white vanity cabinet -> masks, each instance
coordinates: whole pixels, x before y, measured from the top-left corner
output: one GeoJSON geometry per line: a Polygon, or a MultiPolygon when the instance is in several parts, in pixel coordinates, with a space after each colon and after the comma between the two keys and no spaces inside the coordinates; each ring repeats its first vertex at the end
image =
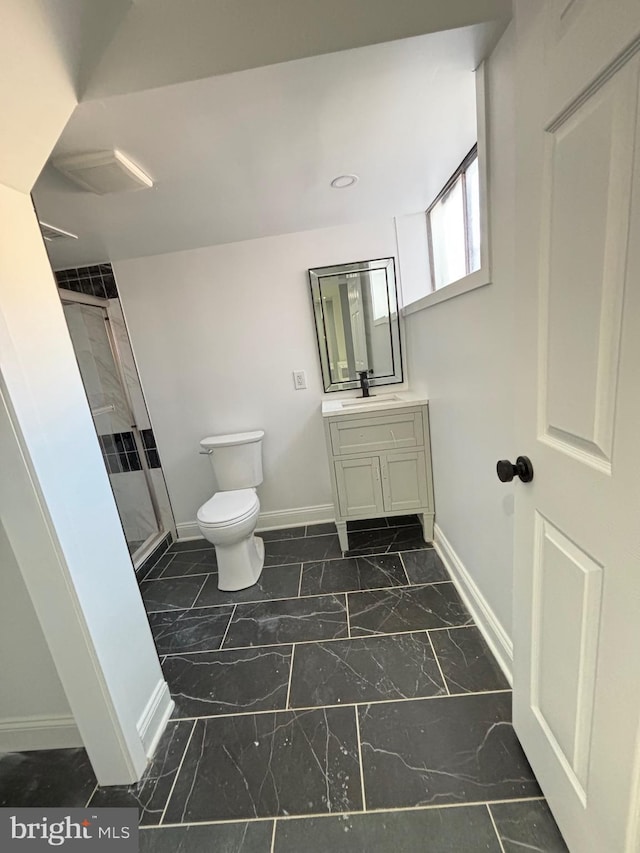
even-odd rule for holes
{"type": "Polygon", "coordinates": [[[385,402],[385,396],[360,403],[351,401],[352,411],[344,402],[323,406],[326,439],[330,466],[337,527],[342,549],[348,551],[347,520],[418,513],[422,519],[425,542],[433,539],[434,508],[429,434],[428,405],[426,401],[419,404],[407,394],[407,400],[395,395],[392,401],[385,402]]]}

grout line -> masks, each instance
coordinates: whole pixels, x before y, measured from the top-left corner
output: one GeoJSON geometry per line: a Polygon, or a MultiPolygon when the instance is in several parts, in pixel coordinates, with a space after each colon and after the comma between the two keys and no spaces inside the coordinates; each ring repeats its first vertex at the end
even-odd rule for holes
{"type": "Polygon", "coordinates": [[[496,834],[497,839],[500,847],[501,853],[505,853],[504,845],[503,844],[502,839],[498,831],[492,811],[488,802],[487,801],[486,807],[489,814],[492,825],[496,834]]]}
{"type": "Polygon", "coordinates": [[[153,583],[158,581],[187,579],[200,577],[204,575],[208,576],[211,575],[217,575],[217,572],[209,571],[203,571],[201,572],[196,572],[189,574],[161,576],[147,580],[140,581],[140,583],[153,583]]]}
{"type": "Polygon", "coordinates": [[[354,709],[355,716],[356,730],[358,749],[358,753],[360,773],[361,788],[363,811],[367,812],[365,787],[364,776],[364,772],[362,754],[362,750],[358,709],[357,705],[354,709]]]}
{"type": "MultiPolygon", "coordinates": [[[[366,813],[362,810],[351,810],[340,812],[324,812],[294,815],[285,815],[257,817],[236,817],[223,820],[209,820],[174,823],[148,825],[139,827],[139,831],[145,831],[162,828],[193,826],[226,825],[236,823],[248,823],[267,822],[271,820],[284,821],[320,818],[339,818],[349,816],[424,811],[432,811],[438,809],[455,809],[490,805],[488,801],[472,801],[470,802],[442,803],[439,804],[369,809],[366,813]]],[[[523,798],[501,799],[489,802],[492,804],[534,802],[544,801],[545,797],[525,797],[523,798]]]]}
{"type": "MultiPolygon", "coordinates": [[[[343,553],[338,557],[330,557],[316,558],[286,563],[280,563],[269,566],[265,565],[264,569],[270,569],[296,565],[299,562],[315,563],[318,562],[329,562],[353,558],[364,558],[380,556],[391,556],[396,554],[401,557],[402,553],[411,553],[417,551],[423,551],[434,550],[432,545],[425,544],[422,548],[408,548],[401,550],[390,551],[384,550],[377,552],[362,554],[353,554],[349,553],[349,557],[344,557],[343,553]]],[[[169,577],[177,578],[175,577],[189,576],[188,574],[172,576],[164,575],[164,573],[173,560],[171,560],[159,578],[165,579],[169,577]]],[[[181,553],[196,553],[194,552],[176,552],[171,556],[174,557],[181,553]]],[[[209,573],[217,574],[217,570],[213,570],[209,573]]],[[[279,541],[293,541],[291,540],[276,540],[279,541]]],[[[411,580],[408,584],[411,585],[411,580]]]]}
{"type": "Polygon", "coordinates": [[[398,552],[398,557],[399,557],[404,574],[407,579],[408,586],[409,585],[414,585],[410,578],[409,577],[403,557],[401,552],[398,552]]]}
{"type": "MultiPolygon", "coordinates": [[[[223,648],[219,646],[215,648],[192,651],[180,651],[163,653],[167,657],[184,656],[223,651],[235,651],[251,649],[252,650],[265,649],[290,645],[294,642],[298,644],[309,644],[319,642],[325,643],[342,641],[350,639],[365,639],[423,633],[426,629],[432,632],[458,630],[476,626],[469,624],[458,626],[445,626],[441,628],[434,628],[430,629],[418,628],[411,630],[374,633],[352,636],[332,637],[283,641],[276,643],[230,647],[223,648]]],[[[506,688],[501,690],[488,692],[510,692],[512,688],[506,688]]],[[[169,613],[178,611],[159,611],[169,613]]]]}
{"type": "Polygon", "coordinates": [[[445,700],[453,698],[461,698],[479,696],[511,693],[511,690],[491,690],[489,691],[479,691],[471,693],[449,694],[439,694],[431,696],[425,696],[385,699],[375,699],[352,702],[343,702],[328,704],[275,709],[254,710],[217,714],[181,717],[172,718],[172,723],[181,720],[217,719],[234,717],[295,712],[303,713],[320,710],[339,708],[357,708],[362,706],[381,705],[399,703],[445,700]]]}
{"type": "Polygon", "coordinates": [[[295,652],[296,645],[294,642],[292,645],[291,654],[290,669],[288,687],[285,708],[288,709],[290,708],[289,701],[290,703],[290,696],[292,680],[293,669],[295,652]]]}
{"type": "Polygon", "coordinates": [[[197,724],[197,720],[194,720],[192,728],[180,762],[164,806],[159,823],[160,825],[164,819],[168,805],[172,796],[186,756],[188,750],[197,724]]]}
{"type": "Polygon", "coordinates": [[[429,630],[426,630],[427,637],[440,673],[443,680],[443,684],[445,688],[447,695],[451,695],[449,688],[448,683],[445,677],[437,654],[430,635],[429,630]]]}
{"type": "Polygon", "coordinates": [[[225,631],[219,646],[215,651],[222,650],[225,641],[232,621],[235,615],[238,605],[234,605],[234,606],[229,618],[225,631]]]}
{"type": "MultiPolygon", "coordinates": [[[[166,547],[162,551],[149,566],[149,570],[153,569],[161,559],[165,556],[169,554],[171,546],[170,545],[166,547]]],[[[144,562],[151,560],[154,556],[163,546],[166,543],[163,541],[157,545],[155,549],[149,554],[144,562]]]]}
{"type": "Polygon", "coordinates": [[[276,828],[277,824],[277,819],[274,818],[273,821],[272,835],[271,842],[270,853],[274,853],[275,849],[276,828]]]}
{"type": "MultiPolygon", "coordinates": [[[[175,554],[170,556],[172,558],[168,561],[166,566],[161,570],[160,574],[157,579],[163,578],[165,572],[174,561],[176,556],[175,554]]],[[[155,568],[155,567],[162,557],[153,565],[152,569],[155,568]]],[[[166,555],[166,551],[165,553],[164,557],[166,555]]]]}
{"type": "Polygon", "coordinates": [[[348,638],[353,639],[351,631],[350,611],[349,604],[349,595],[345,593],[345,604],[347,620],[348,638]]]}
{"type": "Polygon", "coordinates": [[[298,589],[298,598],[302,597],[301,589],[302,591],[303,574],[304,562],[300,562],[300,573],[298,589]]]}
{"type": "Polygon", "coordinates": [[[194,609],[196,603],[202,592],[202,591],[208,580],[208,576],[203,580],[198,592],[195,597],[190,608],[187,609],[194,609]]]}
{"type": "Polygon", "coordinates": [[[175,575],[162,575],[157,578],[152,578],[149,582],[161,580],[177,580],[198,577],[204,575],[208,576],[212,575],[217,576],[218,572],[211,570],[212,571],[202,570],[204,571],[175,575]]]}
{"type": "MultiPolygon", "coordinates": [[[[380,551],[375,549],[379,546],[370,546],[373,550],[369,551],[367,546],[359,549],[353,549],[348,552],[348,557],[367,557],[398,554],[404,552],[425,551],[434,550],[433,544],[423,542],[421,546],[417,547],[399,548],[390,549],[395,542],[380,547],[380,551]],[[367,553],[351,553],[354,552],[364,551],[367,553]]],[[[337,534],[323,534],[318,536],[304,537],[300,537],[297,539],[271,540],[265,543],[267,545],[273,542],[288,542],[299,541],[303,539],[313,539],[324,538],[328,536],[337,536],[337,534]]],[[[314,558],[304,561],[307,562],[323,562],[347,559],[341,551],[340,556],[334,557],[327,556],[314,558]]],[[[178,551],[173,555],[182,554],[197,553],[193,551],[178,551]]],[[[291,563],[279,563],[272,566],[265,566],[265,568],[273,568],[277,565],[291,565],[291,563]]],[[[258,535],[260,531],[255,531],[258,535]]],[[[214,549],[205,549],[208,551],[214,549]]]]}
{"type": "MultiPolygon", "coordinates": [[[[428,587],[447,584],[454,586],[452,581],[436,581],[436,582],[421,584],[406,584],[394,586],[376,587],[364,589],[348,590],[333,592],[323,592],[305,595],[301,595],[296,597],[288,596],[279,598],[250,600],[239,602],[228,602],[223,604],[211,605],[200,605],[183,608],[171,608],[168,610],[160,610],[146,611],[150,613],[173,612],[180,610],[195,610],[216,607],[225,607],[243,605],[265,604],[277,601],[293,601],[332,596],[353,595],[357,595],[380,591],[393,591],[405,589],[419,589],[423,587],[428,587]]],[[[191,575],[190,577],[197,577],[197,575],[191,575]]],[[[467,626],[455,626],[458,627],[469,627],[467,626]]]]}
{"type": "Polygon", "coordinates": [[[100,786],[97,782],[93,790],[86,803],[85,808],[89,808],[89,805],[91,801],[99,787],[100,786]]]}

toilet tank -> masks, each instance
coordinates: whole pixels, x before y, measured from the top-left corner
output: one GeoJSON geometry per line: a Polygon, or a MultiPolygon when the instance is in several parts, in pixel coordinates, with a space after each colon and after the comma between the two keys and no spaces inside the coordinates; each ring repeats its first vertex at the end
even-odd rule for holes
{"type": "Polygon", "coordinates": [[[265,431],[258,430],[250,432],[206,437],[200,441],[200,446],[209,453],[209,458],[213,467],[218,489],[222,491],[227,491],[255,487],[262,483],[263,479],[262,462],[262,441],[265,431]]]}

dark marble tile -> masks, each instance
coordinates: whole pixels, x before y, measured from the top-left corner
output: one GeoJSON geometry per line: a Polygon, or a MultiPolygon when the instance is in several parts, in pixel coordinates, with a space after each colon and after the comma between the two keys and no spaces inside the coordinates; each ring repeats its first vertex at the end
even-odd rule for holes
{"type": "Polygon", "coordinates": [[[270,566],[336,558],[342,558],[342,553],[337,535],[313,536],[265,543],[265,566],[270,566]]]}
{"type": "Polygon", "coordinates": [[[165,578],[141,582],[140,588],[145,607],[148,612],[153,612],[184,609],[191,608],[206,578],[202,576],[192,576],[194,577],[165,578]]]}
{"type": "Polygon", "coordinates": [[[198,720],[165,817],[166,823],[210,820],[224,820],[358,810],[362,807],[356,724],[354,708],[333,708],[298,712],[289,711],[198,720]]]}
{"type": "Polygon", "coordinates": [[[7,753],[0,756],[0,807],[61,807],[68,808],[85,806],[96,785],[96,779],[87,755],[83,748],[47,750],[7,753]]]}
{"type": "Polygon", "coordinates": [[[372,529],[388,528],[387,518],[373,518],[353,520],[347,521],[347,531],[349,532],[353,531],[374,530],[372,529]]]}
{"type": "Polygon", "coordinates": [[[337,534],[337,529],[334,521],[329,522],[306,525],[306,536],[310,536],[332,534],[337,534]]]}
{"type": "Polygon", "coordinates": [[[313,562],[303,564],[301,595],[308,595],[380,588],[407,585],[408,581],[399,556],[395,554],[380,555],[313,562]]]}
{"type": "Polygon", "coordinates": [[[286,705],[291,657],[291,645],[264,649],[234,650],[166,657],[163,663],[163,670],[176,706],[173,717],[205,716],[250,711],[285,709],[286,705]]]}
{"type": "Polygon", "coordinates": [[[137,807],[139,811],[139,821],[141,825],[155,824],[159,823],[190,737],[193,726],[192,721],[169,722],[141,781],[132,786],[113,786],[97,789],[90,801],[90,805],[100,808],[114,808],[137,807]]]}
{"type": "Polygon", "coordinates": [[[453,627],[471,624],[471,618],[451,582],[432,585],[395,588],[348,594],[348,602],[352,637],[371,634],[421,630],[431,628],[453,627]]]}
{"type": "Polygon", "coordinates": [[[346,637],[348,632],[344,596],[327,595],[308,598],[280,600],[280,601],[238,605],[231,622],[224,646],[225,648],[289,643],[346,637]]]}
{"type": "Polygon", "coordinates": [[[409,551],[402,551],[401,556],[409,581],[414,584],[420,584],[433,583],[450,580],[449,576],[443,563],[436,551],[432,548],[409,551]]]}
{"type": "Polygon", "coordinates": [[[274,853],[328,853],[391,853],[497,853],[502,853],[486,806],[467,806],[458,808],[428,809],[409,811],[310,818],[279,821],[276,830],[274,853]]]}
{"type": "Polygon", "coordinates": [[[290,707],[303,707],[440,695],[446,692],[426,631],[421,633],[371,637],[296,645],[291,683],[290,707]]]}
{"type": "Polygon", "coordinates": [[[220,647],[234,607],[214,607],[212,608],[199,608],[195,610],[170,611],[149,614],[149,622],[159,655],[200,651],[216,650],[220,647]]]}
{"type": "Polygon", "coordinates": [[[257,535],[262,538],[264,542],[278,541],[299,538],[303,538],[306,534],[306,526],[302,524],[302,526],[283,528],[275,530],[257,531],[257,535]]]}
{"type": "Polygon", "coordinates": [[[178,541],[173,544],[170,549],[172,553],[179,553],[202,550],[213,550],[214,548],[213,544],[203,538],[198,538],[198,539],[178,541]]]}
{"type": "Polygon", "coordinates": [[[139,576],[139,580],[144,580],[146,581],[158,578],[171,562],[175,558],[175,554],[165,553],[147,570],[146,574],[139,576]]]}
{"type": "Polygon", "coordinates": [[[431,632],[431,639],[450,693],[474,692],[509,689],[509,684],[478,629],[474,626],[431,632]]]}
{"type": "Polygon", "coordinates": [[[152,574],[153,569],[163,557],[171,544],[170,540],[170,536],[167,536],[142,563],[135,567],[136,575],[139,580],[148,579],[152,574]]]}
{"type": "Polygon", "coordinates": [[[361,744],[367,806],[372,809],[533,797],[540,796],[540,791],[511,725],[511,695],[503,693],[416,700],[365,706],[359,709],[361,744]]]}
{"type": "Polygon", "coordinates": [[[180,577],[189,575],[204,574],[213,572],[217,572],[217,563],[216,554],[214,548],[209,550],[193,551],[184,552],[171,555],[172,559],[165,567],[161,573],[161,577],[180,577]]]}
{"type": "Polygon", "coordinates": [[[206,605],[230,604],[242,602],[261,601],[297,597],[299,588],[301,565],[292,564],[265,568],[256,584],[248,588],[233,592],[225,592],[218,589],[218,574],[208,575],[204,585],[195,603],[196,607],[206,605]]]}
{"type": "Polygon", "coordinates": [[[420,520],[417,515],[413,514],[412,515],[394,516],[388,516],[386,520],[389,527],[410,526],[420,525],[420,520]]]}
{"type": "Polygon", "coordinates": [[[270,853],[273,828],[273,820],[259,821],[205,825],[196,825],[148,829],[139,832],[139,853],[270,853]]]}
{"type": "Polygon", "coordinates": [[[387,553],[408,550],[427,548],[432,544],[424,542],[422,527],[418,525],[391,527],[383,529],[356,531],[348,535],[349,550],[345,556],[360,556],[377,553],[387,553]]]}
{"type": "Polygon", "coordinates": [[[522,851],[536,851],[540,853],[568,853],[568,849],[555,822],[546,802],[542,800],[494,804],[490,806],[505,853],[522,853],[522,851]]]}

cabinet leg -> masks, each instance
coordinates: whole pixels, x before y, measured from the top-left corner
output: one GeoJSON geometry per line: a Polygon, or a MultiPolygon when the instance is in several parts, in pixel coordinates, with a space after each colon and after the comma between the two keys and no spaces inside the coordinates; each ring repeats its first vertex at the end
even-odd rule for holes
{"type": "Polygon", "coordinates": [[[428,513],[423,513],[422,517],[423,537],[425,542],[432,542],[434,533],[434,519],[432,514],[428,513]]]}
{"type": "Polygon", "coordinates": [[[344,553],[349,550],[348,544],[348,540],[347,527],[346,522],[336,522],[336,526],[338,534],[341,549],[344,553]]]}

